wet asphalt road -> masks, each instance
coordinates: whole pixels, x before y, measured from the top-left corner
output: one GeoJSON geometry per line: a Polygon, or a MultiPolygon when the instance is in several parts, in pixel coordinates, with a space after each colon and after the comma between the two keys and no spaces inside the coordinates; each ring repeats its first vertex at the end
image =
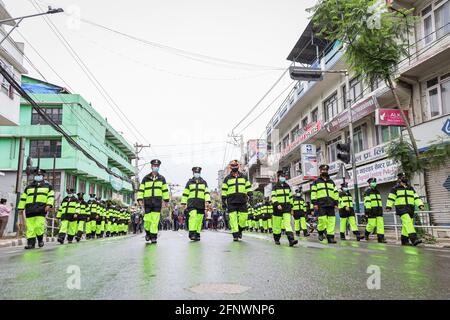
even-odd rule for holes
{"type": "Polygon", "coordinates": [[[306,240],[302,238],[297,248],[290,248],[284,236],[281,246],[275,246],[270,235],[255,233],[244,233],[243,242],[233,242],[230,234],[210,231],[202,232],[202,242],[190,243],[185,231],[161,231],[157,245],[146,244],[142,234],[62,245],[47,242],[45,248],[28,251],[15,247],[0,249],[0,299],[450,299],[450,250],[413,247],[402,247],[396,245],[347,241],[332,245],[318,243],[316,238],[306,240]],[[367,281],[371,274],[366,272],[370,265],[380,269],[380,289],[368,289],[367,281]],[[67,273],[79,267],[80,289],[69,289],[67,283],[74,285],[73,273],[67,273]]]}

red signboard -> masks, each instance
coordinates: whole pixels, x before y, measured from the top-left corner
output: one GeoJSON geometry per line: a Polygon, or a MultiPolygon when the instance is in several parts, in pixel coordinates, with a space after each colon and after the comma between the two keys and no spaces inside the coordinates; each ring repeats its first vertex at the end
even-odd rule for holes
{"type": "Polygon", "coordinates": [[[308,126],[303,129],[295,140],[284,149],[283,149],[281,153],[281,157],[283,157],[290,153],[290,152],[298,146],[309,138],[314,135],[321,130],[321,123],[322,122],[318,121],[313,123],[308,124],[308,126]]]}
{"type": "MultiPolygon", "coordinates": [[[[378,125],[399,126],[404,126],[406,125],[401,115],[401,111],[398,109],[377,109],[375,115],[375,120],[376,118],[375,124],[378,125]]],[[[403,110],[404,114],[408,120],[408,112],[407,110],[403,110]]]]}

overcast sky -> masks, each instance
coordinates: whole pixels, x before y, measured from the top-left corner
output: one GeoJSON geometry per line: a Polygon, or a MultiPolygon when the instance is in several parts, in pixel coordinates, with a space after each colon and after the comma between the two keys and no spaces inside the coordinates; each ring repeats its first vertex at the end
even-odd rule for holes
{"type": "MultiPolygon", "coordinates": [[[[213,189],[217,186],[217,172],[223,164],[225,148],[228,133],[265,93],[289,64],[286,58],[307,24],[309,14],[305,10],[314,4],[316,0],[167,0],[163,1],[147,0],[114,1],[105,0],[3,0],[9,12],[14,16],[36,13],[33,1],[43,7],[47,4],[63,8],[73,16],[64,14],[52,15],[50,18],[98,80],[145,139],[127,128],[90,81],[41,17],[24,20],[19,29],[24,36],[54,68],[76,93],[80,93],[103,116],[130,142],[151,143],[154,147],[141,153],[145,162],[157,157],[162,161],[161,172],[169,181],[183,186],[191,174],[192,166],[203,166],[203,175],[213,189]],[[189,58],[177,51],[162,49],[160,44],[204,55],[261,66],[257,67],[240,64],[226,64],[197,57],[189,58]],[[78,13],[84,19],[148,41],[151,45],[140,42],[75,19],[78,13]]],[[[261,137],[267,123],[281,103],[280,99],[267,112],[244,132],[244,140],[261,137]]],[[[48,80],[64,86],[62,82],[27,44],[25,53],[48,80]]],[[[287,75],[249,118],[250,121],[292,82],[287,75]]],[[[239,149],[229,145],[225,160],[239,157],[239,149]]],[[[41,78],[27,63],[30,76],[41,78]]],[[[17,41],[24,41],[16,31],[12,37],[17,41]]],[[[145,166],[140,176],[149,172],[149,166],[145,166]]],[[[236,131],[245,127],[246,121],[236,131]]]]}

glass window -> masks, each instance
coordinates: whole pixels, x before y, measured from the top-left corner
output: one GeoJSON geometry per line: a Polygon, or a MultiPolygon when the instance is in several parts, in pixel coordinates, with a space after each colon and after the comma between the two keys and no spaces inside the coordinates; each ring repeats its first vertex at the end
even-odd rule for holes
{"type": "Polygon", "coordinates": [[[450,32],[450,1],[446,1],[446,2],[441,1],[443,4],[436,8],[434,16],[435,18],[436,38],[438,39],[450,32]]]}
{"type": "MultiPolygon", "coordinates": [[[[58,124],[62,125],[62,108],[41,108],[52,120],[58,124]]],[[[33,107],[32,113],[31,124],[34,125],[46,125],[48,124],[46,120],[41,117],[33,107]]]]}
{"type": "Polygon", "coordinates": [[[291,143],[295,141],[295,140],[298,136],[299,130],[299,125],[296,125],[292,131],[291,129],[291,143]]]}
{"type": "Polygon", "coordinates": [[[324,107],[325,121],[329,121],[330,120],[336,116],[338,112],[338,108],[337,93],[334,93],[331,97],[324,101],[324,107]]]}
{"type": "Polygon", "coordinates": [[[311,112],[311,116],[312,122],[317,122],[318,120],[318,109],[317,107],[311,112]]]}
{"type": "Polygon", "coordinates": [[[103,187],[101,185],[97,185],[97,191],[96,193],[97,197],[103,197],[103,187]]]}
{"type": "Polygon", "coordinates": [[[287,135],[283,140],[283,149],[287,147],[289,144],[289,135],[287,135]]]}
{"type": "Polygon", "coordinates": [[[68,174],[66,174],[66,188],[75,188],[76,186],[76,176],[68,174]]]}
{"type": "Polygon", "coordinates": [[[442,82],[441,87],[441,98],[442,104],[443,114],[449,114],[450,112],[450,74],[449,77],[442,82]]]}
{"type": "Polygon", "coordinates": [[[90,183],[89,186],[89,194],[94,194],[95,192],[95,185],[94,183],[90,183]]]}
{"type": "Polygon", "coordinates": [[[431,118],[443,115],[450,113],[450,74],[447,74],[440,77],[437,77],[427,81],[426,83],[427,87],[427,95],[431,118]]]}
{"type": "Polygon", "coordinates": [[[328,142],[327,143],[327,149],[328,157],[328,161],[331,162],[337,161],[337,147],[336,149],[337,144],[341,142],[341,137],[339,137],[335,139],[328,142]]]}
{"type": "Polygon", "coordinates": [[[79,182],[79,186],[77,192],[78,192],[86,193],[86,181],[80,179],[79,182]]]}
{"type": "Polygon", "coordinates": [[[307,127],[308,123],[308,117],[305,117],[302,121],[302,128],[303,128],[307,127]]]}
{"type": "MultiPolygon", "coordinates": [[[[45,180],[47,181],[52,185],[55,192],[59,192],[61,185],[61,172],[55,171],[54,176],[53,175],[53,170],[47,170],[46,177],[45,175],[45,180]]],[[[33,175],[29,175],[31,176],[28,176],[28,184],[32,183],[33,181],[33,175]]]]}
{"type": "Polygon", "coordinates": [[[434,40],[438,39],[450,32],[450,0],[439,0],[430,5],[423,10],[422,11],[423,30],[424,36],[424,40],[425,44],[429,44],[434,40]]]}
{"type": "Polygon", "coordinates": [[[30,150],[29,155],[33,158],[52,158],[56,155],[57,158],[61,158],[61,140],[30,140],[30,150]]]}
{"type": "Polygon", "coordinates": [[[362,151],[366,149],[365,136],[366,138],[366,125],[364,124],[360,126],[359,126],[354,129],[353,136],[353,144],[354,152],[357,153],[362,151]]]}
{"type": "Polygon", "coordinates": [[[379,126],[378,129],[379,134],[381,143],[383,143],[388,142],[397,138],[400,136],[401,128],[396,126],[379,126]]]}

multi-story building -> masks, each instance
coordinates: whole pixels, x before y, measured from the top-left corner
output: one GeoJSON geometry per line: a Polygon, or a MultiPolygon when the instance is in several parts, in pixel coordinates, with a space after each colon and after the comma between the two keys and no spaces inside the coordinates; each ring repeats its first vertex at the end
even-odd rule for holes
{"type": "MultiPolygon", "coordinates": [[[[22,74],[26,74],[27,72],[23,65],[23,59],[24,43],[16,42],[10,36],[2,42],[0,49],[0,63],[14,78],[20,82],[21,76],[22,74]]],[[[7,125],[7,126],[18,125],[19,123],[20,97],[14,93],[14,91],[8,82],[0,74],[0,126],[7,125]]],[[[6,9],[2,1],[0,1],[0,20],[4,20],[12,18],[6,9]]],[[[0,40],[4,39],[8,33],[1,24],[0,26],[0,40]]],[[[13,26],[15,22],[7,22],[6,24],[13,26]]]]}
{"type": "Polygon", "coordinates": [[[253,139],[247,141],[246,167],[246,171],[248,172],[248,177],[254,191],[259,191],[264,193],[265,186],[269,184],[271,175],[269,168],[267,165],[267,144],[266,140],[260,139],[253,139]]]}
{"type": "MultiPolygon", "coordinates": [[[[307,193],[310,187],[310,181],[303,180],[300,153],[300,144],[316,144],[318,163],[328,163],[333,178],[338,170],[340,162],[337,158],[337,143],[346,141],[349,135],[348,126],[348,103],[345,98],[346,94],[345,75],[337,73],[326,73],[321,81],[299,81],[289,94],[270,121],[266,128],[270,151],[279,162],[279,168],[290,171],[290,186],[301,185],[307,193]]],[[[400,62],[397,74],[398,85],[395,90],[400,98],[403,109],[408,109],[408,115],[421,148],[426,148],[432,139],[440,133],[447,139],[448,133],[439,132],[449,118],[450,108],[449,80],[450,62],[450,0],[426,1],[405,1],[394,1],[394,5],[399,5],[416,8],[415,12],[420,18],[410,40],[411,57],[400,62]],[[422,139],[428,129],[427,139],[422,139]]],[[[378,125],[384,108],[396,109],[396,104],[393,95],[384,83],[368,83],[363,79],[350,77],[350,95],[354,129],[353,138],[360,198],[367,185],[366,180],[370,177],[377,177],[384,204],[390,188],[395,184],[398,165],[386,156],[386,145],[401,134],[402,127],[391,125],[378,125]]],[[[348,67],[344,60],[342,47],[339,42],[330,43],[319,37],[310,23],[288,56],[288,60],[310,67],[320,67],[324,70],[344,70],[348,67]]],[[[450,167],[447,163],[440,169],[417,177],[413,183],[421,196],[428,199],[432,209],[445,204],[449,209],[450,192],[443,185],[450,173],[450,167]]],[[[352,178],[348,183],[351,188],[353,184],[352,178]]],[[[399,115],[394,109],[393,116],[399,115]]],[[[447,130],[450,125],[447,121],[447,130]]]]}
{"type": "MultiPolygon", "coordinates": [[[[26,100],[22,100],[20,107],[20,120],[18,126],[0,126],[0,168],[5,174],[0,180],[0,193],[3,198],[7,198],[8,202],[15,203],[15,189],[19,151],[19,142],[21,138],[25,138],[25,159],[32,157],[34,167],[39,166],[47,171],[49,182],[53,184],[55,191],[57,204],[65,194],[65,189],[73,186],[77,192],[85,192],[87,198],[89,193],[95,193],[103,198],[111,198],[120,200],[127,204],[131,204],[133,199],[133,189],[131,183],[115,177],[99,167],[78,150],[74,148],[39,115],[26,100]]],[[[130,162],[134,157],[134,149],[80,94],[72,94],[62,87],[29,77],[23,75],[22,86],[53,120],[61,126],[79,144],[101,163],[126,179],[134,175],[134,168],[130,162]]],[[[27,177],[24,173],[23,186],[27,184],[27,177]]],[[[27,166],[24,161],[24,172],[27,166]]]]}

